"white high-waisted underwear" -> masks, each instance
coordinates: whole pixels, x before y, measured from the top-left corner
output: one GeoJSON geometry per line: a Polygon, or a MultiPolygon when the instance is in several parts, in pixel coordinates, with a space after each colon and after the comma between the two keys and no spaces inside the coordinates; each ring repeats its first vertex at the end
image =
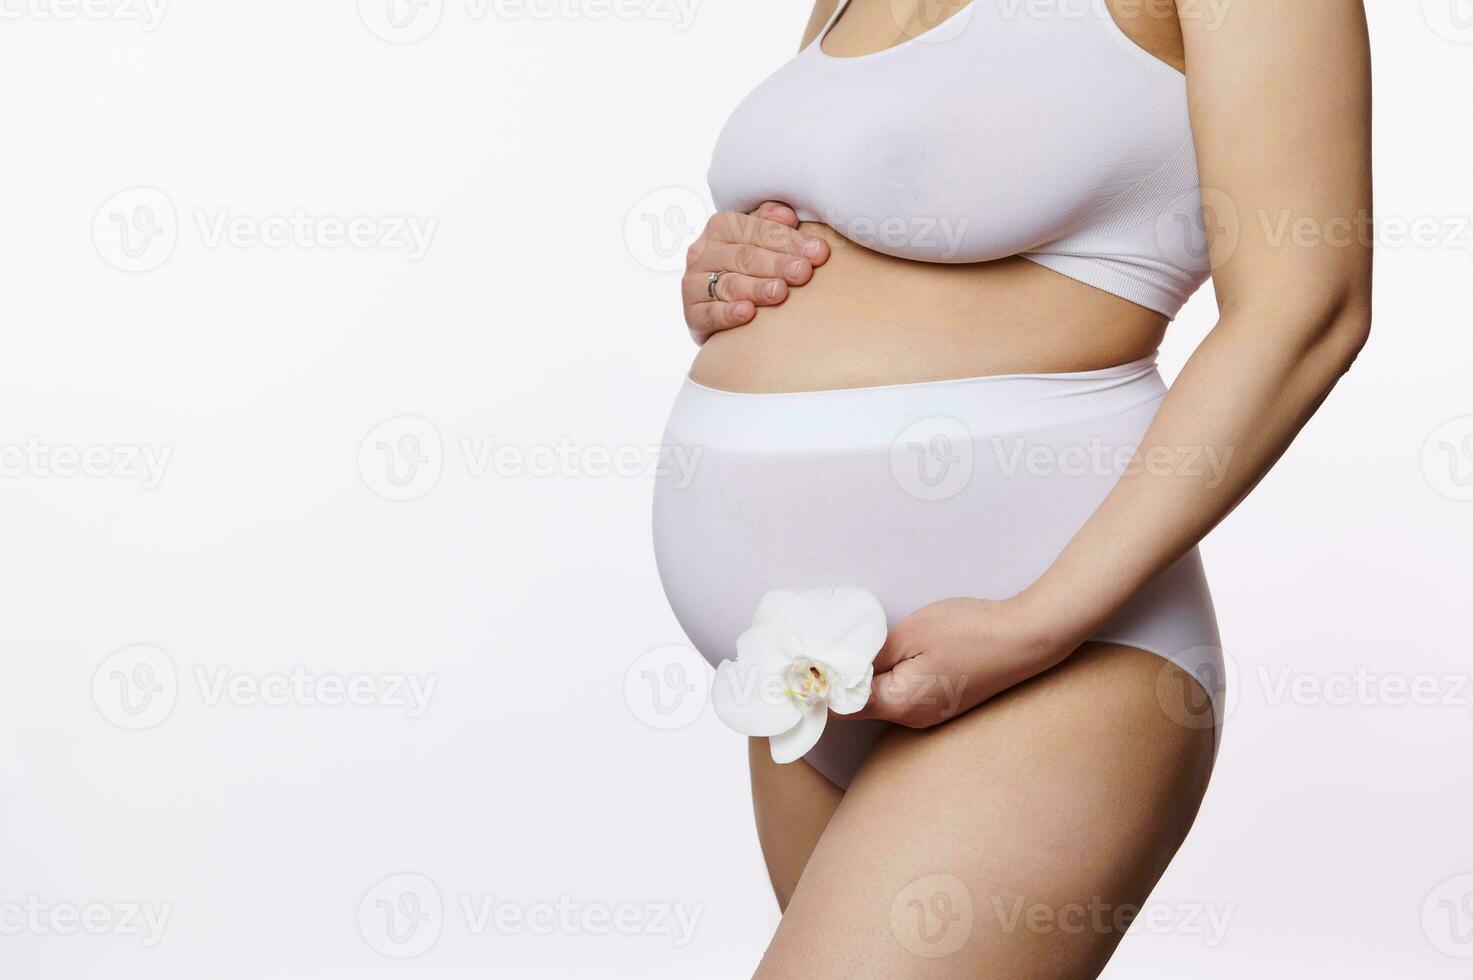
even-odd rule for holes
{"type": "MultiPolygon", "coordinates": [[[[667,461],[656,481],[653,530],[658,568],[673,611],[693,644],[712,665],[731,656],[761,597],[770,590],[856,585],[877,595],[892,624],[928,603],[955,596],[1001,599],[1017,594],[1041,574],[1105,497],[1127,465],[1151,465],[1133,455],[1166,390],[1152,357],[1103,370],[1060,374],[1015,375],[815,392],[746,395],[684,382],[665,433],[667,461]]],[[[1182,724],[1219,730],[1224,679],[1219,633],[1199,554],[1194,549],[1145,589],[1121,615],[1092,638],[1155,653],[1195,677],[1200,687],[1164,666],[1157,694],[1163,710],[1182,724]]],[[[846,787],[888,725],[834,717],[806,761],[834,783],[846,787]]],[[[1172,465],[1207,465],[1186,455],[1174,455],[1172,465]]]]}

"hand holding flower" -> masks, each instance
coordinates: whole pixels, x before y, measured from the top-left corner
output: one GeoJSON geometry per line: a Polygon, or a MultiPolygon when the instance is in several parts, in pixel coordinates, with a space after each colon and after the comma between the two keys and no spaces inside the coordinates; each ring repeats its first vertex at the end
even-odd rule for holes
{"type": "Polygon", "coordinates": [[[712,687],[712,703],[720,720],[743,735],[769,737],[773,759],[782,764],[801,758],[820,740],[830,714],[887,721],[913,728],[927,728],[948,720],[1063,660],[1077,643],[1039,628],[1039,618],[1020,596],[1000,601],[963,598],[946,599],[923,607],[887,630],[885,612],[873,595],[859,588],[825,588],[796,593],[784,591],[769,592],[759,604],[751,628],[737,640],[737,658],[720,664],[712,687]]]}
{"type": "Polygon", "coordinates": [[[866,707],[853,717],[879,719],[915,728],[928,728],[962,714],[984,701],[1062,661],[1076,644],[1051,638],[1039,625],[1021,597],[998,601],[964,598],[946,599],[924,607],[894,625],[874,663],[873,693],[866,707]]]}

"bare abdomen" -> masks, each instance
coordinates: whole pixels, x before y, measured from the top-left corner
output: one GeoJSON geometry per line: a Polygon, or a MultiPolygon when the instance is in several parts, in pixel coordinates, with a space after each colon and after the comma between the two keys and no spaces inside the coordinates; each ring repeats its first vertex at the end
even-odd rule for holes
{"type": "Polygon", "coordinates": [[[1003,374],[1086,371],[1128,362],[1152,352],[1160,342],[1167,321],[1162,315],[1078,282],[1019,257],[967,266],[924,263],[890,257],[849,243],[824,225],[805,224],[801,230],[827,238],[833,255],[807,285],[793,289],[782,306],[760,308],[752,324],[713,335],[701,349],[689,373],[695,382],[724,390],[752,392],[823,390],[1003,374]]]}

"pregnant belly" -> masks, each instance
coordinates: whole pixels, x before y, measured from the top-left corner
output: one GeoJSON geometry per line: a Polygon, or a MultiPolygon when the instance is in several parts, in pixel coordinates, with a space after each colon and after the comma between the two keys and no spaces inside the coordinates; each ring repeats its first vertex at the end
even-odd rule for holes
{"type": "Polygon", "coordinates": [[[744,393],[823,390],[1004,374],[1082,371],[1117,365],[1147,355],[1159,345],[1167,321],[1160,314],[1063,276],[1020,257],[972,265],[922,263],[886,256],[846,241],[822,224],[803,224],[802,231],[828,239],[833,254],[806,285],[790,290],[788,300],[777,307],[760,307],[751,324],[715,335],[703,346],[690,370],[692,380],[711,387],[744,393]]]}

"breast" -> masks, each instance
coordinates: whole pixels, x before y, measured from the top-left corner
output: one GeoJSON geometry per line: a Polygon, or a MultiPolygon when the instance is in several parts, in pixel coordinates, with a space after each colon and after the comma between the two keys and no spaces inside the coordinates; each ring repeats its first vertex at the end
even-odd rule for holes
{"type": "MultiPolygon", "coordinates": [[[[1171,255],[1153,256],[1156,220],[1196,184],[1194,161],[1180,150],[1191,139],[1183,84],[1138,49],[1127,51],[1113,23],[1004,18],[982,0],[973,0],[979,11],[963,32],[941,44],[912,44],[858,60],[829,57],[815,43],[760,84],[736,109],[718,138],[707,177],[717,209],[749,211],[767,199],[790,203],[804,220],[822,221],[860,245],[897,257],[925,262],[972,263],[1042,252],[1057,270],[1081,257],[1095,267],[1076,277],[1109,284],[1134,275],[1133,269],[1176,264],[1171,255]]],[[[1153,308],[1177,306],[1202,278],[1197,268],[1173,277],[1167,288],[1148,290],[1153,308]]]]}

